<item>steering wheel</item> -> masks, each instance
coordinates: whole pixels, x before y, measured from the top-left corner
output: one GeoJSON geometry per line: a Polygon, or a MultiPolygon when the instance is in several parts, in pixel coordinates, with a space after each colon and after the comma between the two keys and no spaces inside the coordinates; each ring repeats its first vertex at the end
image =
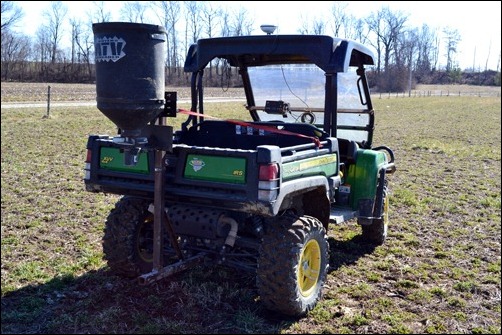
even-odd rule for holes
{"type": "Polygon", "coordinates": [[[300,118],[300,119],[302,123],[314,124],[316,120],[315,114],[309,111],[308,111],[303,113],[302,114],[300,118]]]}

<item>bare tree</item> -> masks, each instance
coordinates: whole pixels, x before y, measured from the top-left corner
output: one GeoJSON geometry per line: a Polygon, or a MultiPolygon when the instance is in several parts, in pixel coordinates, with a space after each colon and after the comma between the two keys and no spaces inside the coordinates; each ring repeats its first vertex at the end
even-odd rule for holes
{"type": "Polygon", "coordinates": [[[389,91],[395,89],[396,82],[391,79],[399,75],[400,68],[395,66],[391,67],[392,57],[394,57],[395,63],[393,64],[401,64],[404,62],[398,57],[401,56],[397,53],[398,39],[402,33],[408,17],[400,12],[392,12],[387,5],[375,13],[371,14],[366,21],[371,31],[376,37],[376,46],[378,58],[377,61],[377,72],[379,75],[379,85],[381,90],[389,91]],[[380,76],[381,56],[383,53],[384,73],[384,77],[380,76]]]}
{"type": "Polygon", "coordinates": [[[47,80],[47,74],[46,72],[48,67],[47,64],[50,60],[51,50],[51,38],[48,30],[45,26],[40,26],[36,33],[36,41],[34,46],[35,56],[39,61],[38,64],[39,67],[38,70],[42,80],[47,80]]]}
{"type": "Polygon", "coordinates": [[[325,34],[327,24],[326,21],[321,18],[316,18],[318,17],[313,18],[313,19],[308,16],[306,16],[300,15],[300,20],[299,18],[300,26],[297,30],[299,34],[305,35],[312,34],[317,35],[321,35],[325,34]]]}
{"type": "Polygon", "coordinates": [[[188,30],[186,34],[190,33],[191,37],[189,42],[188,40],[188,44],[194,43],[198,40],[200,36],[200,32],[202,28],[200,22],[201,22],[200,18],[201,12],[202,2],[196,1],[185,1],[186,13],[186,17],[188,30]]]}
{"type": "Polygon", "coordinates": [[[441,40],[439,36],[437,36],[435,40],[435,44],[433,58],[433,69],[438,69],[439,65],[438,64],[439,60],[440,44],[441,40]]]}
{"type": "Polygon", "coordinates": [[[30,41],[27,36],[16,34],[8,30],[2,31],[1,48],[1,77],[3,80],[14,79],[13,75],[17,77],[15,79],[19,80],[23,79],[24,75],[23,67],[29,59],[30,51],[30,41]]]}
{"type": "Polygon", "coordinates": [[[345,37],[351,39],[352,39],[364,44],[368,44],[369,42],[368,41],[369,29],[364,19],[356,19],[352,17],[350,21],[348,22],[348,26],[345,30],[345,37]],[[353,26],[353,31],[352,29],[353,26]]]}
{"type": "Polygon", "coordinates": [[[71,62],[73,65],[76,61],[75,59],[76,57],[76,37],[75,39],[77,27],[79,24],[78,20],[73,18],[74,19],[70,19],[71,33],[71,62]]]}
{"type": "Polygon", "coordinates": [[[249,18],[249,12],[242,6],[234,13],[232,21],[232,31],[231,35],[236,36],[250,35],[253,29],[254,21],[249,18]]]}
{"type": "MultiPolygon", "coordinates": [[[[201,9],[201,18],[206,37],[210,38],[214,37],[214,34],[219,22],[219,17],[220,19],[222,11],[218,8],[216,8],[210,3],[203,2],[201,9]]],[[[212,80],[213,74],[213,61],[211,61],[209,65],[209,80],[212,80]]]]}
{"type": "Polygon", "coordinates": [[[435,42],[437,38],[435,30],[430,28],[427,24],[423,24],[418,33],[417,38],[417,56],[415,68],[416,74],[419,78],[422,78],[434,69],[434,55],[436,51],[436,47],[435,42]]]}
{"type": "Polygon", "coordinates": [[[326,23],[325,22],[323,19],[316,18],[313,23],[313,33],[316,35],[321,35],[325,34],[326,23]]]}
{"type": "Polygon", "coordinates": [[[52,1],[49,9],[43,12],[43,15],[47,21],[47,25],[46,28],[49,32],[50,54],[51,63],[55,65],[58,50],[61,39],[63,35],[63,25],[68,9],[61,1],[52,1]]]}
{"type": "Polygon", "coordinates": [[[122,19],[129,22],[138,23],[145,23],[147,5],[144,1],[128,1],[124,2],[120,10],[120,14],[122,19]]]}
{"type": "Polygon", "coordinates": [[[487,60],[486,58],[485,68],[485,72],[488,71],[488,65],[491,49],[491,41],[490,41],[488,49],[487,60]]]}
{"type": "Polygon", "coordinates": [[[442,30],[445,35],[446,41],[446,72],[450,72],[454,67],[454,58],[457,52],[458,44],[461,40],[460,34],[457,29],[449,28],[451,27],[447,27],[442,30]]]}
{"type": "Polygon", "coordinates": [[[21,7],[20,7],[13,1],[1,1],[1,7],[0,5],[1,13],[1,31],[2,33],[6,30],[16,25],[24,17],[24,13],[21,7]]]}
{"type": "Polygon", "coordinates": [[[499,51],[499,55],[496,68],[496,72],[499,72],[500,68],[501,58],[501,54],[499,51]]]}
{"type": "Polygon", "coordinates": [[[231,31],[230,14],[227,10],[223,9],[222,8],[221,17],[220,16],[221,23],[220,36],[225,37],[227,37],[231,35],[231,31]]]}
{"type": "Polygon", "coordinates": [[[1,75],[2,79],[6,79],[10,78],[16,64],[20,51],[22,41],[19,34],[12,32],[12,28],[23,18],[24,14],[21,8],[12,1],[1,1],[1,75]]]}
{"type": "MultiPolygon", "coordinates": [[[[384,69],[387,69],[390,63],[392,55],[395,51],[397,44],[398,40],[398,36],[402,33],[404,27],[409,17],[400,12],[392,12],[389,7],[385,6],[378,12],[382,15],[378,15],[381,19],[382,26],[378,29],[374,31],[377,35],[377,38],[381,41],[383,49],[384,61],[384,69]]],[[[396,60],[397,63],[400,60],[396,60]]]]}
{"type": "Polygon", "coordinates": [[[166,30],[167,36],[167,53],[166,64],[168,71],[168,75],[171,79],[171,76],[178,71],[178,63],[179,65],[178,56],[178,35],[176,25],[181,15],[180,8],[180,1],[152,1],[153,7],[159,9],[154,11],[162,24],[166,30]]]}
{"type": "Polygon", "coordinates": [[[219,25],[222,14],[222,10],[220,8],[214,7],[211,3],[207,2],[203,2],[202,4],[200,17],[202,22],[203,22],[203,26],[206,37],[211,38],[215,36],[216,29],[219,25]]]}
{"type": "Polygon", "coordinates": [[[332,24],[334,36],[340,36],[342,28],[348,27],[350,17],[347,12],[348,3],[343,1],[334,2],[331,8],[331,13],[333,21],[333,26],[332,24]]]}
{"type": "Polygon", "coordinates": [[[378,11],[370,14],[365,20],[366,23],[370,31],[376,36],[374,40],[372,39],[368,39],[370,45],[374,47],[377,53],[377,62],[376,67],[377,75],[381,73],[381,58],[382,51],[380,46],[381,44],[381,40],[378,36],[382,35],[383,27],[382,29],[383,21],[383,15],[382,11],[378,11]]]}
{"type": "Polygon", "coordinates": [[[89,17],[91,22],[101,23],[102,22],[109,22],[111,19],[111,12],[106,10],[105,11],[104,1],[93,1],[93,8],[95,8],[88,13],[88,17],[89,17]]]}
{"type": "Polygon", "coordinates": [[[363,19],[357,19],[352,15],[347,12],[348,2],[344,1],[338,1],[334,2],[331,8],[331,17],[332,23],[331,25],[334,37],[337,37],[355,40],[364,44],[368,34],[365,22],[363,19]]]}
{"type": "MultiPolygon", "coordinates": [[[[418,28],[414,28],[403,32],[398,39],[397,50],[398,57],[396,57],[396,66],[400,73],[404,74],[405,73],[404,69],[406,69],[407,75],[407,86],[409,97],[411,94],[413,79],[413,68],[414,60],[417,56],[418,40],[418,28]]],[[[404,88],[405,86],[403,82],[404,76],[399,80],[395,80],[400,82],[398,88],[404,88]]]]}
{"type": "Polygon", "coordinates": [[[307,35],[311,33],[311,28],[310,26],[311,20],[308,15],[306,16],[305,17],[302,13],[300,16],[299,23],[300,21],[300,26],[297,31],[298,31],[298,33],[303,35],[307,35]]]}
{"type": "Polygon", "coordinates": [[[93,38],[91,29],[89,25],[84,24],[80,21],[76,19],[71,19],[72,33],[72,64],[79,64],[84,63],[87,70],[87,80],[91,79],[92,73],[92,69],[91,58],[93,50],[93,38]]]}
{"type": "MultiPolygon", "coordinates": [[[[221,26],[220,31],[220,36],[227,37],[231,36],[231,15],[227,9],[221,9],[220,22],[221,26]]],[[[227,79],[229,82],[229,78],[231,73],[225,65],[220,66],[221,61],[218,57],[215,61],[216,74],[221,78],[222,82],[222,88],[224,85],[223,80],[227,79]]]]}
{"type": "Polygon", "coordinates": [[[474,70],[476,66],[476,46],[474,47],[473,58],[473,63],[472,70],[474,73],[474,70]]]}
{"type": "Polygon", "coordinates": [[[201,27],[200,24],[200,14],[199,10],[201,5],[198,1],[184,1],[185,13],[185,50],[184,54],[186,55],[191,44],[196,42],[199,37],[201,27]]]}

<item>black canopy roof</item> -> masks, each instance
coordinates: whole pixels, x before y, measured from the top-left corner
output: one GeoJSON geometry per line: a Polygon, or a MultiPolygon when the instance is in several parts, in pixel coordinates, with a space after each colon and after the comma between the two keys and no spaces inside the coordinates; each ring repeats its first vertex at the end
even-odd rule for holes
{"type": "Polygon", "coordinates": [[[194,72],[204,69],[209,62],[215,58],[222,58],[227,60],[231,66],[242,67],[258,66],[280,64],[315,64],[327,73],[346,72],[349,66],[355,66],[374,65],[373,54],[367,47],[354,41],[322,35],[252,35],[248,36],[241,36],[200,39],[190,47],[184,66],[185,72],[194,72]]]}

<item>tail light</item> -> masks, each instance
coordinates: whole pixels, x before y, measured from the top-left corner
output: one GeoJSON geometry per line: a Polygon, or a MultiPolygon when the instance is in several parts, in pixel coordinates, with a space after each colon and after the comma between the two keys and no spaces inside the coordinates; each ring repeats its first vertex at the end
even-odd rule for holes
{"type": "Polygon", "coordinates": [[[264,165],[260,165],[259,168],[258,198],[259,200],[266,201],[272,201],[276,199],[278,194],[279,184],[279,169],[277,164],[268,164],[264,165]]]}
{"type": "Polygon", "coordinates": [[[89,180],[90,178],[91,160],[92,156],[92,152],[89,148],[87,151],[87,154],[85,162],[85,166],[84,170],[85,174],[84,178],[85,180],[89,180]]]}

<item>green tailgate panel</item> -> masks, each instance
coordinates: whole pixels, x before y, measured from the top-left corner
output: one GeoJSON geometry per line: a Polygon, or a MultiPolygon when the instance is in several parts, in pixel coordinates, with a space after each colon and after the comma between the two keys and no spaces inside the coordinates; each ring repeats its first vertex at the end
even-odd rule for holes
{"type": "Polygon", "coordinates": [[[200,155],[188,154],[184,171],[184,177],[190,179],[239,184],[245,184],[246,180],[246,158],[239,158],[219,156],[200,155]]]}
{"type": "Polygon", "coordinates": [[[282,175],[284,181],[302,177],[306,176],[317,175],[321,174],[327,176],[331,176],[336,174],[338,166],[337,163],[337,154],[331,154],[324,156],[311,158],[283,164],[283,170],[282,168],[283,177],[282,175]]]}
{"type": "Polygon", "coordinates": [[[129,166],[124,164],[124,155],[119,148],[109,147],[100,147],[100,168],[123,172],[128,172],[148,174],[149,172],[148,156],[146,152],[141,152],[138,156],[138,163],[133,166],[129,166]]]}

